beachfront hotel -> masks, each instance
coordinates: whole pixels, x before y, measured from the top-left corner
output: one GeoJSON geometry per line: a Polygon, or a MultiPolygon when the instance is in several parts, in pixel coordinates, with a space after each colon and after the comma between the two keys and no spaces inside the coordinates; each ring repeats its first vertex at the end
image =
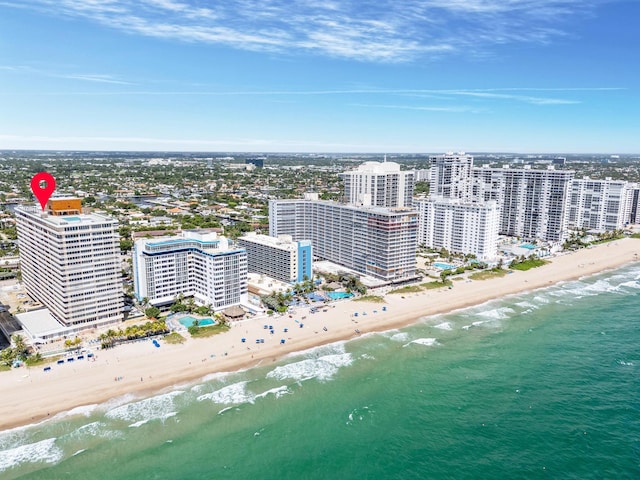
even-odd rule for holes
{"type": "Polygon", "coordinates": [[[282,200],[271,200],[269,204],[270,236],[289,235],[295,240],[311,240],[314,256],[324,259],[387,282],[401,282],[415,277],[418,218],[417,212],[413,209],[404,207],[392,208],[352,206],[329,201],[319,201],[317,194],[306,194],[304,199],[282,200]]]}
{"type": "Polygon", "coordinates": [[[500,212],[497,202],[491,201],[480,203],[467,203],[455,198],[432,197],[415,201],[419,216],[418,244],[432,248],[446,248],[449,252],[475,255],[478,260],[484,261],[496,258],[497,254],[498,235],[500,216],[500,212]]]}
{"type": "Polygon", "coordinates": [[[247,255],[244,249],[231,243],[227,238],[218,236],[215,232],[207,233],[187,230],[177,237],[162,237],[135,240],[133,256],[134,289],[137,300],[142,301],[145,297],[151,305],[157,306],[170,305],[180,293],[186,297],[193,297],[198,305],[209,305],[215,310],[220,310],[234,305],[247,304],[247,255]]]}
{"type": "Polygon", "coordinates": [[[290,235],[280,235],[276,237],[249,232],[237,240],[238,245],[244,248],[247,253],[248,272],[261,274],[288,283],[302,282],[313,277],[312,266],[312,251],[311,242],[307,240],[294,241],[290,235]]]}
{"type": "Polygon", "coordinates": [[[82,213],[81,201],[76,198],[53,198],[48,201],[44,213],[39,207],[21,206],[15,209],[18,230],[19,250],[23,282],[28,294],[46,307],[46,311],[36,311],[17,316],[27,333],[32,339],[47,339],[88,328],[111,324],[123,320],[123,298],[121,275],[119,237],[116,220],[102,215],[82,213]]]}
{"type": "Polygon", "coordinates": [[[411,207],[414,185],[414,171],[401,171],[399,163],[391,162],[377,162],[369,161],[360,165],[354,170],[338,174],[344,183],[344,201],[348,204],[367,207],[371,206],[392,208],[397,207],[411,207]]]}

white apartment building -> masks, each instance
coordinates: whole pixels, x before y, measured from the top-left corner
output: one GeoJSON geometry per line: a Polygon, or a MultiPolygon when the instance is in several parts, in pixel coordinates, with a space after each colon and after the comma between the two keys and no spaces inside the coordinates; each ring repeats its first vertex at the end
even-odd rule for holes
{"type": "Polygon", "coordinates": [[[504,235],[520,237],[531,240],[562,241],[567,235],[567,202],[569,185],[574,175],[573,171],[558,171],[550,167],[546,170],[533,170],[528,166],[522,169],[504,168],[473,168],[473,156],[462,154],[448,154],[430,157],[431,165],[430,196],[459,199],[464,203],[481,203],[489,201],[496,201],[501,214],[499,233],[504,235]]]}
{"type": "Polygon", "coordinates": [[[537,239],[558,242],[567,237],[568,216],[567,209],[569,189],[574,175],[574,171],[561,171],[549,166],[547,170],[535,170],[526,165],[523,169],[503,168],[474,168],[471,172],[473,176],[471,199],[479,202],[496,200],[501,209],[500,234],[531,240],[537,239]]]}
{"type": "Polygon", "coordinates": [[[294,240],[308,239],[312,242],[314,255],[321,258],[350,268],[360,273],[390,282],[397,282],[415,277],[418,218],[416,210],[406,208],[359,207],[327,201],[318,201],[316,195],[307,194],[306,199],[286,200],[272,200],[269,204],[270,236],[277,236],[282,234],[291,235],[294,240]]]}
{"type": "Polygon", "coordinates": [[[449,198],[457,198],[465,201],[469,198],[471,181],[471,172],[473,168],[473,157],[462,152],[456,154],[449,152],[445,154],[429,157],[430,163],[430,195],[449,198]]]}
{"type": "Polygon", "coordinates": [[[498,233],[500,221],[500,212],[497,202],[491,201],[480,203],[465,203],[458,199],[454,199],[438,197],[416,200],[419,217],[418,244],[432,248],[444,248],[454,253],[471,254],[475,255],[477,259],[483,261],[497,258],[498,233]]]}
{"type": "Polygon", "coordinates": [[[460,199],[465,203],[481,203],[495,201],[500,209],[499,234],[519,237],[529,240],[539,239],[545,241],[560,242],[566,238],[570,227],[601,231],[620,229],[628,222],[636,222],[640,216],[640,195],[637,185],[622,181],[585,179],[579,180],[574,179],[575,172],[568,170],[556,170],[551,165],[545,170],[532,169],[529,165],[517,169],[506,166],[502,168],[473,168],[473,156],[461,154],[449,154],[431,157],[430,182],[430,196],[460,199]]]}
{"type": "Polygon", "coordinates": [[[44,213],[39,207],[20,206],[15,209],[17,222],[20,258],[24,286],[29,295],[43,304],[54,321],[61,325],[58,334],[111,324],[123,320],[123,297],[119,240],[116,220],[102,215],[81,213],[80,199],[55,198],[50,200],[44,213]]]}
{"type": "Polygon", "coordinates": [[[431,171],[430,167],[425,169],[418,169],[414,170],[414,178],[415,182],[424,181],[429,181],[431,177],[431,171]]]}
{"type": "Polygon", "coordinates": [[[636,183],[630,183],[629,186],[628,197],[629,213],[629,217],[627,221],[632,224],[636,224],[640,222],[640,185],[636,183]]]}
{"type": "Polygon", "coordinates": [[[568,223],[569,227],[586,229],[601,232],[624,228],[625,223],[630,222],[633,209],[633,196],[634,190],[633,185],[621,180],[614,181],[610,178],[603,180],[596,180],[586,177],[582,179],[574,179],[571,183],[569,195],[568,214],[568,223]]]}
{"type": "Polygon", "coordinates": [[[346,203],[354,205],[381,207],[411,207],[414,185],[414,171],[401,171],[399,163],[391,162],[377,162],[369,161],[360,165],[354,170],[339,174],[344,183],[344,198],[346,203]]]}
{"type": "Polygon", "coordinates": [[[289,283],[301,282],[313,278],[312,263],[312,253],[311,242],[307,240],[293,241],[292,235],[280,235],[276,237],[249,232],[237,240],[238,245],[245,249],[247,253],[248,272],[262,274],[289,283]]]}
{"type": "Polygon", "coordinates": [[[138,300],[147,298],[150,304],[157,306],[173,303],[179,294],[193,298],[198,305],[210,305],[215,311],[247,302],[247,252],[242,248],[234,246],[224,237],[218,237],[216,233],[201,233],[197,231],[183,231],[181,236],[137,240],[134,244],[133,259],[134,284],[135,294],[138,300]]]}

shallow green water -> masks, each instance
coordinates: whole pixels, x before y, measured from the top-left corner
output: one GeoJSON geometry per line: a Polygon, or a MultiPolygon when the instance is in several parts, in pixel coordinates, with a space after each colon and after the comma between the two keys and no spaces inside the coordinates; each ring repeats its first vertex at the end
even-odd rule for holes
{"type": "Polygon", "coordinates": [[[156,479],[344,478],[353,479],[591,478],[640,479],[640,295],[640,267],[629,267],[609,274],[495,302],[445,316],[427,318],[419,325],[308,351],[269,366],[235,374],[215,376],[196,385],[183,386],[148,399],[118,399],[34,426],[0,433],[0,478],[58,479],[63,478],[156,479]]]}

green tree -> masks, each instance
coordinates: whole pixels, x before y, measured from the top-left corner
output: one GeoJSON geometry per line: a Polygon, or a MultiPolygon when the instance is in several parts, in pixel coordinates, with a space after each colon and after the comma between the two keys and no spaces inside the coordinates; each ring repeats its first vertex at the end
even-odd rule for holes
{"type": "Polygon", "coordinates": [[[199,325],[196,324],[197,321],[195,321],[194,324],[188,327],[188,331],[191,335],[195,335],[199,332],[200,328],[199,325]]]}
{"type": "Polygon", "coordinates": [[[430,187],[429,182],[425,181],[416,181],[414,185],[414,194],[418,195],[419,194],[423,194],[428,195],[430,190],[430,187]]]}
{"type": "Polygon", "coordinates": [[[160,314],[160,309],[154,306],[153,306],[146,309],[145,310],[145,314],[147,318],[155,318],[157,319],[160,314]]]}
{"type": "Polygon", "coordinates": [[[0,361],[3,365],[11,367],[13,364],[17,356],[15,351],[13,348],[9,347],[4,349],[0,352],[0,361]]]}
{"type": "Polygon", "coordinates": [[[11,338],[13,345],[14,350],[17,358],[24,361],[28,356],[28,347],[23,337],[18,334],[14,334],[11,338]]]}
{"type": "Polygon", "coordinates": [[[129,239],[121,239],[120,242],[120,250],[123,252],[127,252],[132,250],[133,246],[133,241],[129,239]]]}

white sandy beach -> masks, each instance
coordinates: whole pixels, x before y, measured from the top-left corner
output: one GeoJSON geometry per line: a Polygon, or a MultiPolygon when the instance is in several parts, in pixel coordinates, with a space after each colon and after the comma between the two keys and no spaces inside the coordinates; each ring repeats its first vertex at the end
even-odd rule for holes
{"type": "Polygon", "coordinates": [[[187,340],[183,345],[168,345],[161,341],[158,349],[149,341],[119,346],[113,349],[96,351],[96,361],[77,361],[61,365],[53,364],[50,372],[44,372],[42,367],[22,368],[0,373],[0,429],[32,423],[79,406],[95,404],[129,393],[144,396],[178,384],[195,381],[211,373],[238,370],[274,361],[286,354],[324,344],[357,337],[356,328],[361,334],[406,326],[425,316],[448,312],[512,294],[547,287],[558,282],[576,279],[615,268],[640,259],[640,240],[624,239],[552,258],[551,264],[524,272],[516,271],[503,277],[484,281],[456,282],[454,288],[430,290],[408,295],[387,295],[385,304],[345,301],[336,302],[315,314],[299,308],[290,316],[254,319],[234,324],[229,332],[209,338],[187,340]],[[275,333],[263,329],[264,325],[273,325],[275,333]],[[257,338],[264,338],[264,343],[256,344],[257,338]]]}

